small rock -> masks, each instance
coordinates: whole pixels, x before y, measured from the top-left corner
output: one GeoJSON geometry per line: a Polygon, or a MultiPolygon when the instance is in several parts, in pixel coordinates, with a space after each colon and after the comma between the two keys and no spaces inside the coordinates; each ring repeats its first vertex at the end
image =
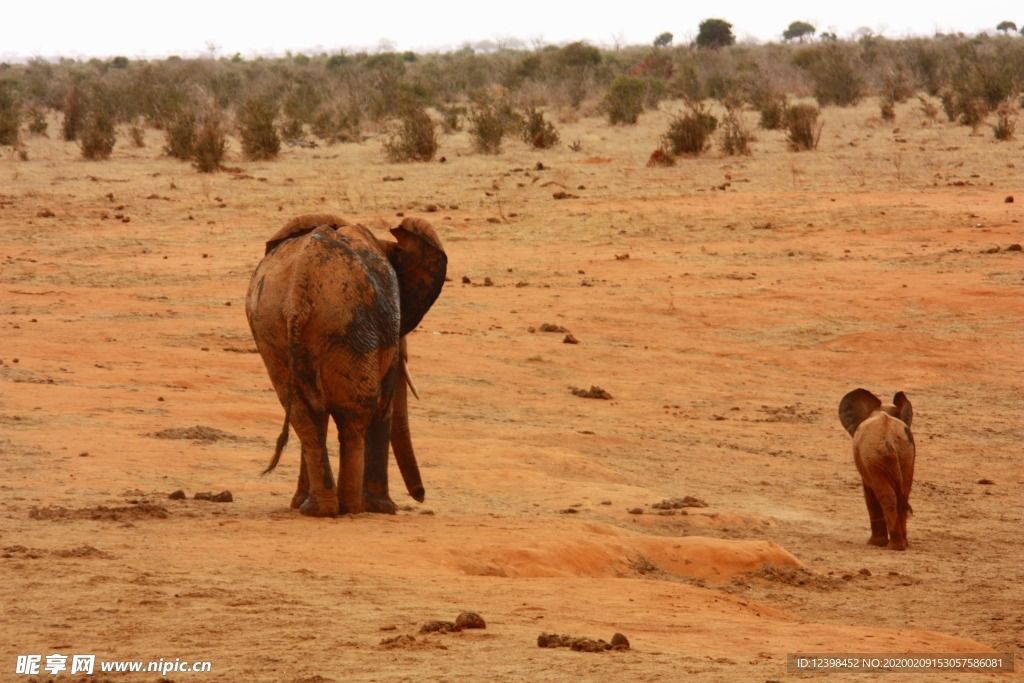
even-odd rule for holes
{"type": "Polygon", "coordinates": [[[572,333],[567,333],[563,339],[563,343],[568,344],[579,344],[578,338],[577,340],[572,333]]]}
{"type": "Polygon", "coordinates": [[[494,283],[490,277],[485,277],[484,282],[484,286],[489,287],[494,286],[494,283]]]}
{"type": "Polygon", "coordinates": [[[186,498],[186,494],[183,490],[179,489],[169,494],[168,498],[172,500],[182,500],[186,498]]]}
{"type": "Polygon", "coordinates": [[[576,396],[583,398],[594,399],[609,400],[613,399],[610,393],[593,384],[589,390],[585,390],[573,387],[571,389],[571,393],[576,396]]]}
{"type": "Polygon", "coordinates": [[[559,325],[547,323],[543,323],[539,328],[541,332],[564,333],[568,333],[569,330],[559,325]]]}
{"type": "Polygon", "coordinates": [[[1015,243],[1006,247],[1005,251],[1010,252],[1021,252],[1024,248],[1020,243],[1015,243]]]}
{"type": "Polygon", "coordinates": [[[977,483],[981,485],[994,485],[995,483],[994,481],[986,478],[978,479],[977,483]]]}
{"type": "Polygon", "coordinates": [[[233,497],[230,491],[226,490],[216,494],[209,492],[199,492],[194,495],[194,500],[205,500],[205,501],[222,503],[233,502],[233,497]]]}
{"type": "Polygon", "coordinates": [[[461,612],[457,617],[455,623],[455,627],[461,629],[486,629],[486,625],[484,620],[477,612],[461,612]]]}
{"type": "Polygon", "coordinates": [[[640,515],[644,514],[644,510],[642,508],[638,507],[634,507],[634,508],[629,509],[626,511],[630,514],[636,515],[640,515]]]}
{"type": "Polygon", "coordinates": [[[590,652],[601,652],[610,649],[611,647],[608,643],[602,640],[595,640],[588,638],[580,638],[573,641],[570,647],[573,651],[590,652]]]}
{"type": "Polygon", "coordinates": [[[461,280],[463,284],[469,284],[471,283],[471,279],[467,276],[463,275],[465,276],[462,276],[461,280]]]}
{"type": "Polygon", "coordinates": [[[1012,203],[1014,202],[1014,198],[1011,194],[1004,199],[1004,203],[1012,203]]]}
{"type": "Polygon", "coordinates": [[[461,630],[454,622],[446,621],[431,621],[424,624],[420,629],[420,633],[431,633],[436,632],[440,633],[457,632],[461,630]]]}
{"type": "Polygon", "coordinates": [[[872,574],[871,571],[866,568],[861,568],[858,573],[860,574],[860,575],[869,577],[873,575],[872,574]]]}
{"type": "Polygon", "coordinates": [[[627,650],[630,649],[630,644],[626,636],[621,633],[617,632],[612,636],[611,645],[613,649],[627,650]]]}

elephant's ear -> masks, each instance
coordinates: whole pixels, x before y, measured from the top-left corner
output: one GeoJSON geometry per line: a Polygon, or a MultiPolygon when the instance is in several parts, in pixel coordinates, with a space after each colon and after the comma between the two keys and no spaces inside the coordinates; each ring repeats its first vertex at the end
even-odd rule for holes
{"type": "Polygon", "coordinates": [[[292,219],[266,242],[265,254],[268,254],[281,243],[287,240],[310,232],[322,225],[329,225],[334,228],[346,225],[348,221],[331,214],[305,214],[292,219]]]}
{"type": "Polygon", "coordinates": [[[868,390],[861,388],[847,393],[840,402],[839,409],[839,420],[852,437],[861,423],[874,412],[880,408],[882,404],[880,399],[868,390]]]}
{"type": "Polygon", "coordinates": [[[439,295],[445,281],[447,266],[447,258],[437,234],[433,227],[423,219],[410,217],[404,219],[399,226],[390,229],[398,243],[384,242],[384,249],[398,277],[400,292],[400,310],[401,314],[400,335],[405,336],[417,326],[439,295]]]}
{"type": "Polygon", "coordinates": [[[893,400],[893,404],[898,410],[900,419],[910,428],[913,417],[913,409],[911,403],[903,391],[901,391],[896,393],[893,400]]]}

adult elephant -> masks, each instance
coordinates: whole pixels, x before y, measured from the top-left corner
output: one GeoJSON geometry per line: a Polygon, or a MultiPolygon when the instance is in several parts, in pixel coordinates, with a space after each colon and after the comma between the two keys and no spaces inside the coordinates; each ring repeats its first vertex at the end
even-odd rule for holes
{"type": "Polygon", "coordinates": [[[367,229],[329,214],[309,214],[292,219],[266,243],[266,253],[251,278],[245,307],[251,331],[285,413],[285,422],[272,459],[264,474],[276,468],[292,426],[301,442],[302,457],[298,486],[291,504],[308,516],[329,516],[366,511],[395,513],[395,505],[388,493],[387,468],[389,441],[410,495],[421,502],[425,495],[411,443],[407,410],[405,336],[417,326],[439,295],[445,280],[447,258],[433,226],[419,218],[407,218],[390,231],[398,241],[379,240],[367,229]],[[340,466],[337,484],[333,476],[326,440],[328,420],[334,418],[340,440],[340,466]]]}

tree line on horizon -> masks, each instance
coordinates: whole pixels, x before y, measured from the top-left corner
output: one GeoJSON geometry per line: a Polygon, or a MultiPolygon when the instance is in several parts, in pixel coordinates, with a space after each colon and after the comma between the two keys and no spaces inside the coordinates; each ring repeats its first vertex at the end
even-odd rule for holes
{"type": "Polygon", "coordinates": [[[274,158],[283,140],[314,137],[326,144],[360,141],[368,134],[389,133],[383,150],[394,160],[433,158],[429,137],[468,128],[481,152],[494,153],[511,134],[536,147],[552,146],[559,139],[549,116],[564,120],[602,114],[613,125],[629,125],[665,100],[682,100],[696,121],[709,122],[701,102],[716,101],[727,111],[723,123],[743,107],[759,111],[764,127],[783,126],[792,99],[814,98],[817,107],[850,106],[867,97],[879,97],[881,117],[888,118],[894,104],[919,95],[938,99],[949,120],[978,128],[993,112],[1010,124],[1019,110],[1024,81],[1024,39],[1018,38],[1012,21],[999,24],[1000,35],[939,35],[929,38],[888,39],[868,33],[847,41],[826,33],[811,41],[816,28],[805,22],[791,22],[781,43],[737,44],[729,21],[707,18],[691,45],[675,46],[670,32],[659,34],[650,45],[605,49],[583,42],[480,53],[469,48],[443,53],[384,52],[328,53],[245,60],[241,56],[134,60],[121,56],[106,60],[32,60],[25,64],[0,64],[0,144],[19,150],[27,136],[48,134],[48,115],[56,111],[61,121],[60,137],[78,143],[87,158],[106,158],[114,147],[118,125],[139,146],[147,128],[165,132],[165,154],[193,162],[199,170],[217,170],[230,134],[238,136],[247,159],[274,158]],[[405,138],[421,138],[411,147],[405,138]]]}

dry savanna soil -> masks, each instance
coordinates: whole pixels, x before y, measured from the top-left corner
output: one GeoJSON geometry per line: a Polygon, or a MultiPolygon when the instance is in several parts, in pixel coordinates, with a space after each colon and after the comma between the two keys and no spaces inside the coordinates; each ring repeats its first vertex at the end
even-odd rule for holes
{"type": "MultiPolygon", "coordinates": [[[[819,149],[792,153],[781,132],[759,130],[750,157],[727,157],[716,150],[666,169],[645,166],[669,120],[668,111],[645,113],[636,127],[612,127],[596,117],[558,123],[561,148],[539,152],[513,140],[496,156],[475,154],[466,132],[441,139],[442,163],[391,164],[381,152],[381,136],[338,146],[286,147],[275,162],[247,162],[233,149],[228,170],[207,176],[161,154],[163,134],[151,129],[140,149],[123,134],[110,161],[83,161],[76,146],[43,136],[26,138],[27,161],[8,153],[0,168],[0,679],[46,681],[54,675],[15,676],[18,655],[95,654],[98,661],[210,661],[210,673],[168,673],[172,681],[733,681],[820,679],[824,674],[786,672],[788,653],[1007,653],[1019,657],[1024,643],[1021,419],[1024,393],[1024,196],[1021,143],[922,116],[915,102],[897,106],[895,123],[879,121],[877,101],[826,111],[819,149]],[[305,212],[333,212],[383,235],[405,215],[428,218],[448,248],[450,281],[408,345],[420,399],[410,406],[413,433],[427,491],[425,504],[414,503],[391,472],[399,514],[310,519],[289,508],[300,457],[293,437],[276,472],[261,478],[284,416],[247,328],[243,296],[266,239],[290,218],[305,212]],[[906,553],[870,547],[868,519],[848,437],[836,417],[839,399],[858,386],[888,398],[901,389],[913,401],[918,456],[906,553]],[[485,629],[427,628],[463,612],[480,614],[485,629]],[[610,642],[621,632],[631,647],[537,647],[540,635],[555,644],[610,642]]],[[[842,680],[962,680],[966,673],[843,673],[842,680]]],[[[157,682],[159,673],[98,673],[85,679],[157,682]]],[[[1018,673],[972,675],[971,680],[1008,680],[1018,673]]]]}

